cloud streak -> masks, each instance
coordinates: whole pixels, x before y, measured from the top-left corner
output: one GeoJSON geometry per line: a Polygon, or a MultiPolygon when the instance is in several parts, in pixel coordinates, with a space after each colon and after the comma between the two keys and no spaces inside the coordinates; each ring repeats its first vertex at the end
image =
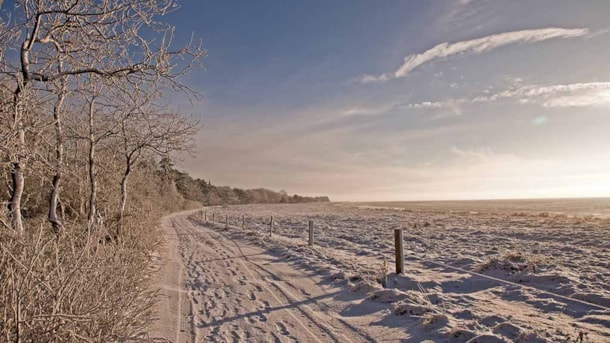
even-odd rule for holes
{"type": "Polygon", "coordinates": [[[592,82],[588,83],[580,83],[557,85],[549,85],[545,86],[537,85],[531,85],[503,91],[492,95],[483,95],[472,98],[460,98],[441,101],[428,101],[417,103],[407,105],[407,108],[418,109],[431,109],[454,108],[467,104],[488,103],[508,99],[513,99],[522,104],[537,104],[544,107],[555,108],[580,107],[593,107],[610,106],[610,82],[592,82]]]}
{"type": "Polygon", "coordinates": [[[399,109],[403,103],[398,101],[390,102],[381,105],[375,106],[371,106],[367,107],[359,106],[352,107],[342,112],[342,116],[370,116],[384,114],[391,111],[395,109],[399,109]]]}
{"type": "Polygon", "coordinates": [[[588,34],[589,30],[585,28],[568,29],[564,28],[546,28],[539,29],[515,31],[496,34],[476,39],[451,43],[445,42],[437,45],[430,49],[418,54],[413,54],[405,57],[403,63],[392,75],[384,74],[377,76],[367,74],[361,77],[361,83],[383,82],[393,78],[400,78],[405,77],[415,69],[422,65],[434,60],[443,59],[464,55],[472,55],[485,53],[503,46],[514,44],[529,44],[559,38],[563,39],[581,37],[588,34]]]}
{"type": "Polygon", "coordinates": [[[513,91],[506,91],[497,95],[502,98],[519,98],[522,103],[536,102],[545,107],[579,107],[606,106],[610,105],[610,82],[593,82],[589,83],[581,83],[562,85],[557,85],[536,87],[534,86],[526,87],[513,91]]]}
{"type": "Polygon", "coordinates": [[[544,29],[515,31],[497,34],[472,40],[453,43],[442,43],[420,54],[411,55],[406,57],[402,65],[398,68],[394,74],[395,78],[405,77],[410,72],[419,66],[430,61],[437,59],[443,59],[459,55],[478,54],[484,53],[506,45],[520,43],[534,43],[556,38],[571,38],[580,37],[586,35],[589,31],[585,29],[546,28],[544,29]]]}

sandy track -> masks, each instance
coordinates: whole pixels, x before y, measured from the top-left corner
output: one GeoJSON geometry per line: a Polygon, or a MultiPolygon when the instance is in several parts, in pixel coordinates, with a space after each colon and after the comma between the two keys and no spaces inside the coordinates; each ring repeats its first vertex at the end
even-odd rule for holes
{"type": "Polygon", "coordinates": [[[159,320],[153,327],[153,337],[162,337],[171,342],[324,342],[332,341],[345,342],[369,341],[370,337],[347,323],[338,313],[336,297],[341,296],[341,290],[323,284],[318,276],[294,269],[280,258],[260,248],[231,237],[222,231],[194,223],[187,219],[188,213],[182,213],[165,218],[164,225],[168,238],[167,255],[168,259],[161,273],[161,301],[158,307],[159,320]]]}

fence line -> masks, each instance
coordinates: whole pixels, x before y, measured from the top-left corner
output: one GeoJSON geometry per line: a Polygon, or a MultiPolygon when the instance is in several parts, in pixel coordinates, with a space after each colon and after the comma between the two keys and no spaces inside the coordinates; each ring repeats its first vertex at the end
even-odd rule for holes
{"type": "MultiPolygon", "coordinates": [[[[550,295],[557,298],[606,311],[610,311],[610,307],[589,302],[575,298],[563,295],[550,291],[514,282],[491,276],[461,268],[449,265],[436,261],[418,257],[410,253],[409,258],[421,262],[427,262],[445,268],[494,281],[500,283],[536,292],[550,295]]],[[[404,239],[402,233],[403,229],[394,229],[394,235],[396,266],[396,274],[404,274],[404,239]]],[[[309,246],[313,246],[313,220],[309,220],[308,224],[309,230],[309,246]]],[[[272,215],[269,224],[269,237],[271,237],[274,224],[274,219],[272,215]]],[[[242,229],[245,222],[245,214],[242,214],[242,229]]],[[[214,211],[212,214],[212,222],[214,225],[214,211]]],[[[226,227],[229,227],[227,218],[226,227]]],[[[260,224],[265,226],[265,223],[260,224]]]]}

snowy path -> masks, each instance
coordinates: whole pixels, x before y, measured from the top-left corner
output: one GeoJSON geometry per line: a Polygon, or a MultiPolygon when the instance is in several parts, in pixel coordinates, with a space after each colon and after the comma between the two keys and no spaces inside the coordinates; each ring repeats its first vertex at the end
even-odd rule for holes
{"type": "Polygon", "coordinates": [[[371,337],[348,323],[338,313],[349,301],[348,294],[330,285],[324,285],[320,277],[310,272],[296,270],[281,259],[259,247],[232,238],[226,233],[202,225],[198,225],[187,219],[187,212],[165,218],[164,225],[169,242],[166,253],[169,258],[161,274],[162,300],[158,307],[160,319],[155,325],[156,337],[160,336],[172,342],[353,342],[371,341],[371,337]]]}
{"type": "Polygon", "coordinates": [[[610,220],[603,219],[527,214],[429,212],[359,208],[346,204],[250,205],[207,208],[166,217],[164,224],[168,241],[160,283],[163,298],[158,307],[157,337],[165,337],[172,342],[374,342],[378,341],[414,343],[426,340],[449,342],[561,342],[585,334],[589,342],[606,342],[609,331],[608,247],[610,220]],[[378,281],[384,258],[391,264],[393,256],[393,227],[406,227],[407,274],[402,275],[388,274],[388,289],[383,289],[378,281]],[[312,249],[307,246],[307,220],[315,220],[316,246],[312,249]],[[225,231],[224,224],[204,222],[205,214],[223,222],[225,218],[235,225],[225,231]],[[274,217],[273,237],[268,236],[270,215],[274,217]],[[242,218],[246,219],[245,230],[241,229],[242,218]]]}

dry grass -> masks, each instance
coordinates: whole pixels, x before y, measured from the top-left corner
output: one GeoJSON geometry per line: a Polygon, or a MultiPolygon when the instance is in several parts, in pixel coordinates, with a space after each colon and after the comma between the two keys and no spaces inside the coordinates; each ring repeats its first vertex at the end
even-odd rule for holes
{"type": "Polygon", "coordinates": [[[147,288],[147,262],[154,238],[148,241],[134,240],[136,235],[126,237],[119,243],[106,243],[107,232],[102,228],[88,238],[81,227],[70,228],[59,239],[40,223],[37,230],[31,231],[20,237],[5,229],[0,230],[0,319],[0,341],[15,342],[87,342],[136,341],[144,339],[143,333],[147,325],[154,294],[147,288]]]}
{"type": "Polygon", "coordinates": [[[475,271],[480,272],[497,269],[498,270],[502,270],[513,273],[536,273],[540,266],[544,265],[546,261],[540,256],[533,254],[529,254],[521,252],[507,252],[501,256],[492,258],[485,262],[476,266],[475,271]]]}

